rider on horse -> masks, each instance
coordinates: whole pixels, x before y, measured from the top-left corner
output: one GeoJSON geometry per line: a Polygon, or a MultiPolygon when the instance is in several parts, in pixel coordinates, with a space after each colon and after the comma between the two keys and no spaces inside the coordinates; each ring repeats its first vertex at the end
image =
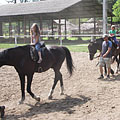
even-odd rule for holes
{"type": "Polygon", "coordinates": [[[35,48],[38,52],[39,58],[38,63],[41,63],[42,59],[41,54],[41,49],[40,36],[40,31],[38,25],[35,23],[34,23],[31,28],[31,38],[32,36],[31,40],[31,44],[34,44],[35,46],[35,48]]]}
{"type": "Polygon", "coordinates": [[[111,28],[110,32],[109,30],[109,35],[117,46],[117,49],[119,49],[119,43],[116,38],[116,34],[115,25],[112,25],[111,28]]]}

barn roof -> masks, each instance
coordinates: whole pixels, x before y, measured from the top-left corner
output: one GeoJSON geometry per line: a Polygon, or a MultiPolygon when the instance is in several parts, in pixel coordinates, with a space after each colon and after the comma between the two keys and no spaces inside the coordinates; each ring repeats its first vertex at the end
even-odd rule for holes
{"type": "MultiPolygon", "coordinates": [[[[67,18],[84,17],[95,17],[102,16],[102,6],[101,2],[98,2],[98,0],[48,0],[44,1],[34,2],[23,3],[11,4],[1,5],[0,8],[0,17],[13,16],[21,16],[32,15],[32,18],[35,15],[41,16],[44,18],[42,19],[57,18],[67,18]]],[[[108,11],[109,13],[109,8],[108,11]]]]}

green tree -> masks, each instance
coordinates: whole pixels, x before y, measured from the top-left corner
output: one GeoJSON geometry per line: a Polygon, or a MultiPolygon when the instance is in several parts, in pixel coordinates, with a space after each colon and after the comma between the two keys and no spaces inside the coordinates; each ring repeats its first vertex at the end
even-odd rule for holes
{"type": "Polygon", "coordinates": [[[117,0],[113,6],[113,15],[114,13],[115,17],[113,17],[113,21],[116,22],[120,21],[120,0],[117,0]]]}

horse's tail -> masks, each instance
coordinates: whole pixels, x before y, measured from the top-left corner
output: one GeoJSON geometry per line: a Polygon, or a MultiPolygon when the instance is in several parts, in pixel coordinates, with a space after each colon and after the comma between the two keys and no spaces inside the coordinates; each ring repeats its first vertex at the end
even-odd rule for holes
{"type": "Polygon", "coordinates": [[[73,62],[71,55],[71,54],[68,48],[64,47],[61,47],[65,50],[66,56],[66,58],[67,68],[70,74],[71,75],[72,75],[74,67],[73,62]]]}

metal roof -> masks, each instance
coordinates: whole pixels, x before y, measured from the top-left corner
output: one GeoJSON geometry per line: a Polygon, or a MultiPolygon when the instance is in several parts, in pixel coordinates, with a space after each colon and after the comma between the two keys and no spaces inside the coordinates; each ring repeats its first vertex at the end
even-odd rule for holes
{"type": "Polygon", "coordinates": [[[42,15],[43,19],[56,18],[66,18],[89,17],[97,17],[102,16],[102,4],[96,0],[47,0],[45,1],[34,2],[24,3],[13,4],[1,5],[0,8],[0,20],[2,16],[3,17],[14,16],[12,17],[20,16],[24,16],[29,15],[29,17],[31,16],[33,17],[42,15]]]}

